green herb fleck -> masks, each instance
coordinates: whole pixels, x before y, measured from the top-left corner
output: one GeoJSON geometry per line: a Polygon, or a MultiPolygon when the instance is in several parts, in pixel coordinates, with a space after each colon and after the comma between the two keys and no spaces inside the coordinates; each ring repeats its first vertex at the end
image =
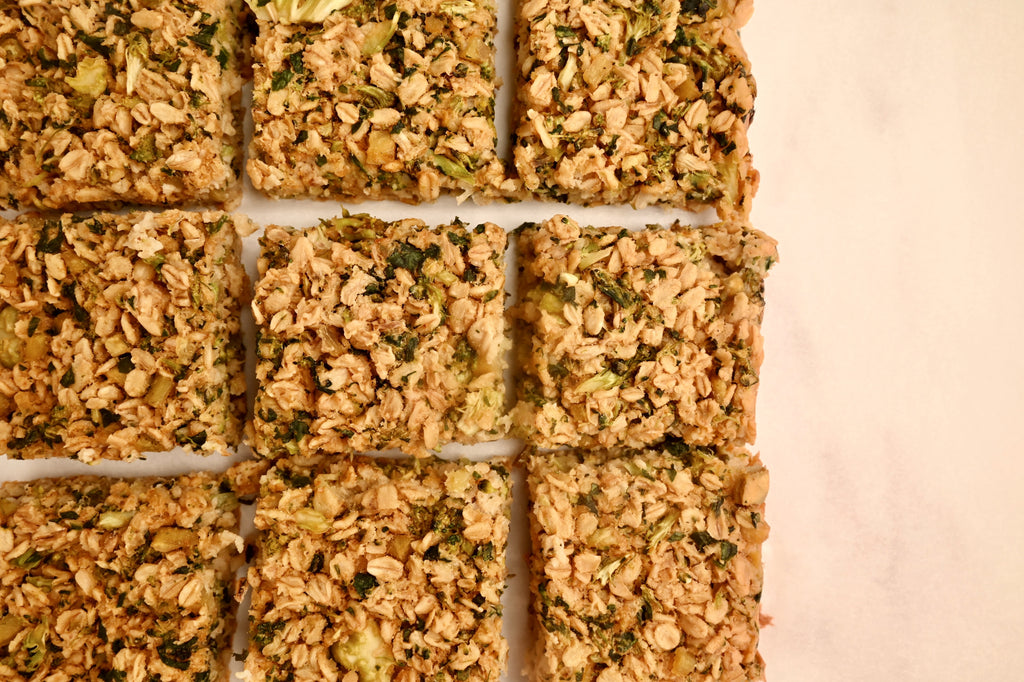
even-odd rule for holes
{"type": "Polygon", "coordinates": [[[189,37],[190,41],[204,51],[208,55],[213,56],[213,47],[212,42],[219,26],[219,20],[210,24],[203,24],[197,33],[189,37]]]}
{"type": "Polygon", "coordinates": [[[36,246],[37,253],[50,254],[59,253],[64,242],[64,234],[60,222],[53,220],[44,221],[44,225],[39,235],[36,246]]]}
{"type": "Polygon", "coordinates": [[[395,268],[402,268],[415,273],[419,273],[428,255],[425,251],[405,242],[400,242],[392,253],[387,257],[387,263],[395,268]]]}

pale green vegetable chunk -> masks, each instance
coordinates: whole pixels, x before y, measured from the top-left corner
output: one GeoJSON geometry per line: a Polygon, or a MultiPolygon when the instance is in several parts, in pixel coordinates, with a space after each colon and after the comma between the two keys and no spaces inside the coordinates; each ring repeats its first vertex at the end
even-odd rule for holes
{"type": "Polygon", "coordinates": [[[107,87],[107,74],[108,66],[106,60],[100,57],[86,57],[78,62],[75,76],[65,78],[66,83],[78,92],[96,98],[103,94],[107,87]]]}

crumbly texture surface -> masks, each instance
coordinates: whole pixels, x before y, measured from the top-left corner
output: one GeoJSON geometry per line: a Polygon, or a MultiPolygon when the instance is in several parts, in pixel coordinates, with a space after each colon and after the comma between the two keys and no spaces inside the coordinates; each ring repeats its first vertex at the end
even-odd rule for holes
{"type": "Polygon", "coordinates": [[[323,457],[316,459],[283,460],[264,477],[255,519],[258,536],[257,560],[249,572],[252,600],[246,678],[252,682],[314,681],[371,682],[429,680],[497,681],[505,667],[508,647],[501,633],[501,596],[506,580],[505,555],[509,525],[510,477],[502,463],[323,457]]]}
{"type": "Polygon", "coordinates": [[[327,16],[322,24],[291,25],[261,20],[255,50],[253,115],[255,128],[247,169],[254,186],[271,197],[310,197],[355,200],[391,198],[409,202],[432,201],[445,192],[484,201],[507,192],[516,182],[507,179],[503,162],[496,156],[494,48],[496,21],[493,0],[396,0],[392,2],[357,1],[327,16]]]}
{"type": "Polygon", "coordinates": [[[657,203],[696,211],[713,205],[721,217],[746,216],[759,179],[752,169],[746,131],[753,114],[755,85],[737,30],[749,17],[752,0],[712,2],[665,0],[625,3],[597,0],[581,4],[557,0],[527,0],[517,5],[518,81],[513,148],[515,168],[525,188],[539,198],[586,204],[632,203],[636,207],[657,203]]]}
{"type": "Polygon", "coordinates": [[[504,322],[504,271],[505,231],[490,223],[471,228],[458,223],[433,229],[415,219],[388,223],[359,214],[322,222],[319,226],[299,231],[270,225],[261,240],[260,275],[253,304],[258,331],[258,390],[255,406],[255,451],[265,457],[302,453],[367,451],[395,448],[420,456],[448,442],[473,443],[501,438],[506,430],[504,378],[505,352],[508,346],[504,322]]]}
{"type": "Polygon", "coordinates": [[[777,257],[774,240],[755,230],[730,222],[696,228],[678,225],[632,232],[616,228],[583,227],[563,215],[539,225],[526,224],[517,232],[520,263],[519,298],[513,310],[521,375],[513,417],[516,433],[538,447],[594,445],[640,447],[660,442],[667,436],[679,436],[696,445],[754,441],[754,411],[759,368],[764,353],[759,323],[763,314],[763,278],[777,257]]]}
{"type": "Polygon", "coordinates": [[[61,455],[89,462],[99,459],[133,459],[145,451],[166,451],[178,446],[201,452],[222,451],[239,443],[245,417],[244,355],[240,333],[240,309],[250,287],[240,260],[241,242],[237,230],[248,230],[248,219],[219,212],[193,213],[170,211],[161,213],[97,214],[90,217],[25,215],[12,222],[0,220],[0,453],[18,459],[61,455]]]}
{"type": "Polygon", "coordinates": [[[148,4],[121,0],[59,0],[32,3],[0,0],[0,207],[69,209],[125,202],[156,205],[206,204],[231,208],[239,202],[242,149],[239,0],[197,0],[148,4]]]}
{"type": "Polygon", "coordinates": [[[535,682],[589,680],[600,682],[653,680],[708,681],[763,680],[763,663],[757,651],[762,573],[760,549],[770,529],[762,518],[769,475],[756,459],[684,446],[679,442],[662,451],[535,454],[527,459],[532,543],[531,604],[534,645],[529,674],[535,682]]]}
{"type": "Polygon", "coordinates": [[[214,475],[199,473],[171,479],[118,480],[91,476],[0,484],[0,602],[5,606],[0,621],[0,677],[5,680],[71,680],[143,682],[147,680],[226,682],[234,617],[231,585],[243,546],[238,531],[238,500],[214,475]]]}

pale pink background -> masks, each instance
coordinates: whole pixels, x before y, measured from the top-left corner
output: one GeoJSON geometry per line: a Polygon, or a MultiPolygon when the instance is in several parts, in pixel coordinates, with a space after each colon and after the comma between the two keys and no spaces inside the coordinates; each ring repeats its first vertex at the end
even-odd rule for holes
{"type": "MultiPolygon", "coordinates": [[[[758,447],[772,474],[764,609],[775,619],[761,640],[771,682],[842,682],[858,680],[1003,681],[1023,679],[1018,659],[1024,636],[1024,458],[1018,429],[1024,420],[1024,202],[1024,125],[1024,2],[929,0],[760,0],[744,38],[760,88],[751,146],[763,179],[753,213],[754,224],[780,240],[781,262],[769,278],[765,326],[767,355],[760,386],[758,447]]],[[[446,201],[417,209],[391,203],[352,206],[388,218],[491,220],[508,228],[564,210],[584,222],[636,227],[677,217],[658,209],[580,209],[537,204],[479,207],[446,201]]],[[[70,462],[0,462],[0,480],[88,472],[132,475],[226,468],[228,460],[171,454],[132,464],[104,464],[90,468],[70,462]]],[[[525,651],[524,516],[519,506],[509,562],[516,574],[506,595],[506,630],[512,645],[511,680],[517,680],[525,651]]],[[[242,209],[260,221],[304,224],[341,212],[336,204],[264,201],[249,188],[242,209]]],[[[502,3],[499,72],[511,83],[511,3],[502,3]]],[[[507,442],[487,447],[446,449],[446,454],[511,454],[519,445],[507,442]]],[[[248,239],[246,257],[252,273],[256,251],[255,237],[248,239]]],[[[512,88],[504,87],[497,105],[506,110],[512,88]]]]}

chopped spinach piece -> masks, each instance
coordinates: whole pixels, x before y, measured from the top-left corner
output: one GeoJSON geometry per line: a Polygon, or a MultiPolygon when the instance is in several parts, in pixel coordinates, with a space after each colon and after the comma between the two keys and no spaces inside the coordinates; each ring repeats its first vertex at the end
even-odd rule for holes
{"type": "Polygon", "coordinates": [[[84,31],[78,30],[75,36],[76,39],[81,41],[96,52],[100,54],[104,57],[109,57],[112,51],[111,47],[104,44],[104,36],[95,36],[87,34],[84,31]]]}
{"type": "Polygon", "coordinates": [[[716,562],[721,568],[725,568],[729,561],[737,554],[738,550],[737,545],[724,540],[720,542],[720,557],[716,562]]]}
{"type": "Polygon", "coordinates": [[[284,620],[272,622],[266,622],[257,624],[254,631],[251,635],[252,642],[262,649],[272,642],[278,632],[283,629],[286,624],[284,620]]]}
{"type": "MultiPolygon", "coordinates": [[[[415,273],[419,273],[429,253],[405,242],[400,242],[392,253],[387,257],[387,263],[395,268],[402,268],[415,273]]],[[[435,245],[431,245],[435,248],[439,248],[435,245]]]]}
{"type": "Polygon", "coordinates": [[[291,81],[295,74],[289,69],[285,69],[274,73],[271,80],[271,91],[278,91],[286,87],[291,81]]]}
{"type": "Polygon", "coordinates": [[[54,254],[60,251],[65,239],[63,230],[59,221],[53,220],[46,220],[39,236],[36,246],[36,252],[44,254],[54,254]]]}
{"type": "Polygon", "coordinates": [[[357,573],[353,579],[353,587],[361,600],[365,598],[371,590],[378,586],[378,581],[374,576],[368,573],[357,573]]]}
{"type": "Polygon", "coordinates": [[[706,531],[696,531],[690,534],[690,538],[694,543],[699,551],[703,551],[707,546],[716,542],[716,539],[706,531]]]}
{"type": "Polygon", "coordinates": [[[450,231],[447,234],[448,241],[454,245],[463,248],[468,247],[470,242],[467,236],[450,231]]]}
{"type": "Polygon", "coordinates": [[[709,11],[717,7],[717,0],[683,0],[680,8],[683,13],[696,15],[704,19],[709,11]]]}
{"type": "Polygon", "coordinates": [[[157,648],[158,654],[162,662],[171,667],[180,670],[188,670],[197,641],[197,637],[193,637],[187,641],[179,644],[175,642],[172,634],[157,648]]]}

